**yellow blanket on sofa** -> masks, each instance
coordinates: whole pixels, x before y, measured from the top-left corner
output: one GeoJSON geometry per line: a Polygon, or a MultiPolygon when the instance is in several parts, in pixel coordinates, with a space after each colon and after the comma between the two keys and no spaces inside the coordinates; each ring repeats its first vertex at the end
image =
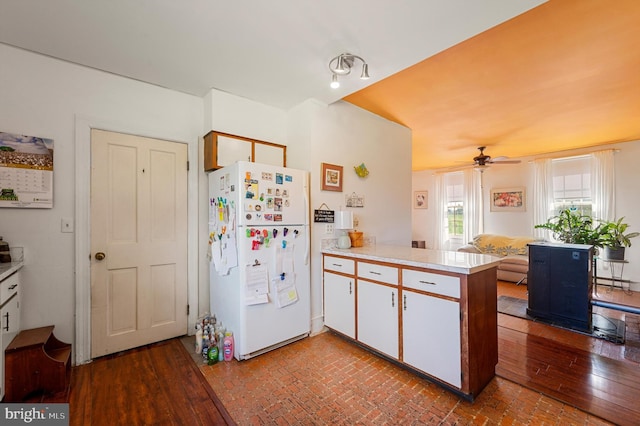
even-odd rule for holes
{"type": "Polygon", "coordinates": [[[483,253],[503,257],[513,255],[528,255],[528,248],[527,244],[535,241],[535,238],[529,237],[513,237],[491,234],[480,234],[475,236],[472,243],[477,249],[483,253]]]}

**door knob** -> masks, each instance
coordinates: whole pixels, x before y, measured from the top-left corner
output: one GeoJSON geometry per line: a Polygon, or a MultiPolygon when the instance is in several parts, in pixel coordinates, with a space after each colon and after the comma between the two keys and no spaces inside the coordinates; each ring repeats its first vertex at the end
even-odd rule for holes
{"type": "Polygon", "coordinates": [[[105,253],[101,252],[97,252],[94,257],[95,257],[95,259],[99,261],[103,260],[106,256],[105,253]]]}

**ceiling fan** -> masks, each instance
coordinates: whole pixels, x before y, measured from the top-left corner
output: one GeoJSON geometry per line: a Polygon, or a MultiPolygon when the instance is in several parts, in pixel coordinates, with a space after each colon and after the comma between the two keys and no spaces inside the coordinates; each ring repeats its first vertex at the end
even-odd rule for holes
{"type": "Polygon", "coordinates": [[[509,160],[509,158],[504,156],[493,158],[493,160],[491,156],[484,154],[485,146],[481,146],[483,147],[478,147],[480,154],[473,158],[474,163],[473,166],[479,169],[487,168],[491,164],[517,164],[521,162],[520,160],[509,160]]]}

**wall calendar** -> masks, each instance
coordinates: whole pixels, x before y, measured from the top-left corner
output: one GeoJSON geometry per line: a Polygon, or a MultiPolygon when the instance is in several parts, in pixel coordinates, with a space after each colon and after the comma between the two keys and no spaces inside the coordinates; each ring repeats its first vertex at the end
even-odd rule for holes
{"type": "Polygon", "coordinates": [[[0,207],[35,208],[53,208],[53,140],[39,137],[29,136],[0,132],[0,207]]]}

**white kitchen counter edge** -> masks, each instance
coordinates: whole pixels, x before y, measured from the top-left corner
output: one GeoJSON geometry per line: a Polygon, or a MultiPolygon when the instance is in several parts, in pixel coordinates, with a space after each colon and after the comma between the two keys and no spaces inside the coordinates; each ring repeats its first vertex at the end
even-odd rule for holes
{"type": "Polygon", "coordinates": [[[18,270],[23,267],[23,262],[13,262],[9,263],[0,263],[0,281],[1,281],[8,277],[18,270]]]}
{"type": "Polygon", "coordinates": [[[352,257],[357,259],[391,263],[395,264],[470,275],[493,267],[497,267],[500,262],[500,258],[488,255],[462,252],[426,249],[420,249],[401,246],[383,245],[378,245],[346,249],[331,248],[322,250],[323,254],[346,256],[352,257]]]}

